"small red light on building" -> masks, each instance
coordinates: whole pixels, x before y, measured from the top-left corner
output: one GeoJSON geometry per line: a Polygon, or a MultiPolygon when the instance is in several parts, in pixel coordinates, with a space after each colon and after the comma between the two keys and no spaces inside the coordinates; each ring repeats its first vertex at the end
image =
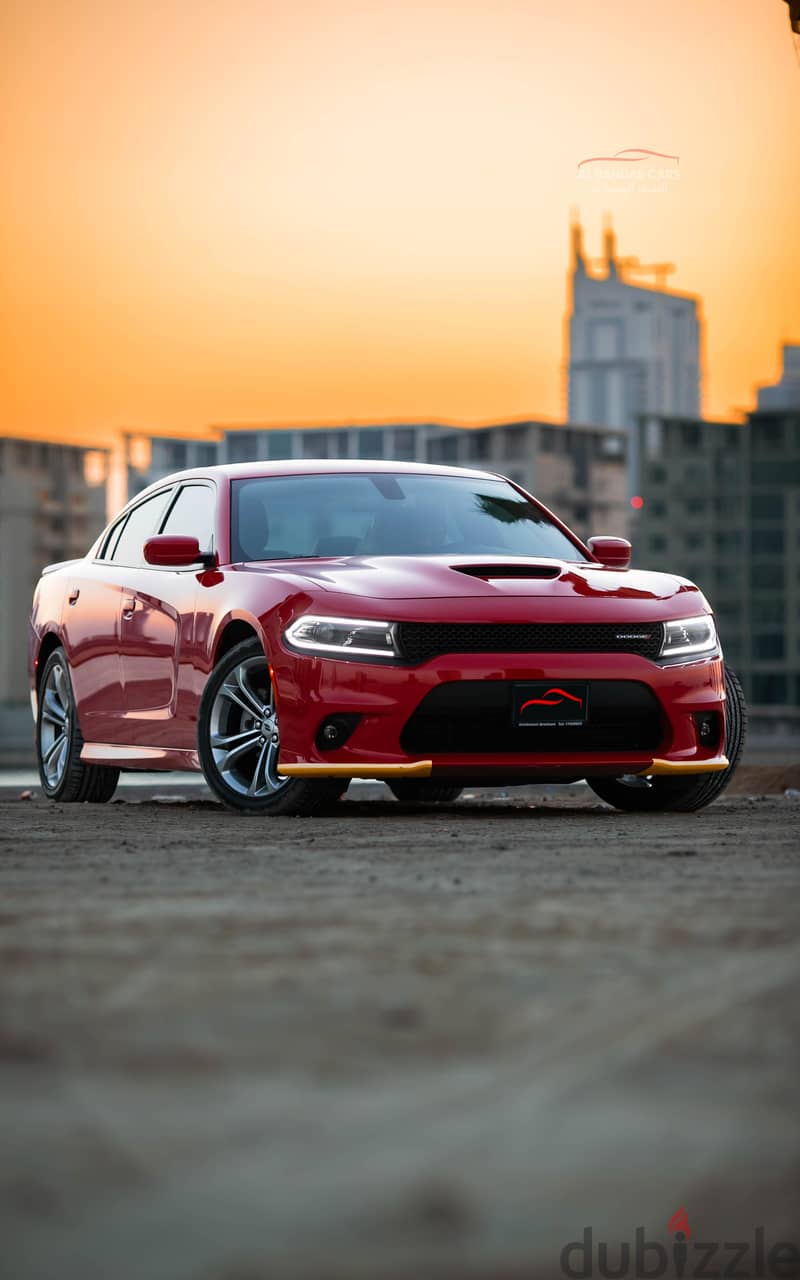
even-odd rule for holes
{"type": "Polygon", "coordinates": [[[631,507],[637,510],[641,509],[644,505],[644,501],[643,497],[637,495],[630,498],[630,503],[631,507]]]}

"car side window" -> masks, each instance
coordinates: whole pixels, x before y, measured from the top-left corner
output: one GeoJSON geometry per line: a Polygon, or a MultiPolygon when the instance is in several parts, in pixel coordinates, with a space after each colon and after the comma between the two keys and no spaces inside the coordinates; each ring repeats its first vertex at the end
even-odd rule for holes
{"type": "Polygon", "coordinates": [[[171,490],[167,489],[147,499],[132,509],[114,546],[109,545],[106,557],[115,563],[130,566],[141,566],[145,564],[143,552],[144,543],[156,530],[165,510],[171,490]]]}
{"type": "Polygon", "coordinates": [[[170,510],[161,532],[167,534],[196,537],[201,551],[206,552],[213,550],[213,544],[215,528],[215,493],[208,485],[190,484],[181,488],[170,510]]]}

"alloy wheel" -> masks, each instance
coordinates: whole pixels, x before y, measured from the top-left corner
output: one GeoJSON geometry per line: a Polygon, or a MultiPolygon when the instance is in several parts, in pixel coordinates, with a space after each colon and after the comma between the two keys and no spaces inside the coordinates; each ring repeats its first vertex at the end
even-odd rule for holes
{"type": "Polygon", "coordinates": [[[54,790],[61,784],[67,767],[69,752],[71,728],[72,701],[69,683],[63,666],[59,663],[54,663],[47,672],[40,696],[42,700],[40,731],[40,749],[42,768],[47,785],[54,790]]]}
{"type": "Polygon", "coordinates": [[[280,744],[278,718],[268,665],[265,658],[250,657],[237,664],[222,681],[211,707],[209,744],[215,765],[226,786],[240,795],[256,799],[275,795],[291,781],[277,772],[280,744]]]}

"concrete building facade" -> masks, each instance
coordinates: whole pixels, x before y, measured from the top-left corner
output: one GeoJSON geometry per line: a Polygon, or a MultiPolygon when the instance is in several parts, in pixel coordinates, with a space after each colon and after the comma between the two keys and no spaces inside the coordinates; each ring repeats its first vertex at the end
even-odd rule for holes
{"type": "Polygon", "coordinates": [[[27,439],[1,438],[0,443],[0,704],[28,703],[27,666],[27,637],[33,590],[45,564],[83,556],[105,523],[109,451],[27,439]]]}
{"type": "Polygon", "coordinates": [[[764,727],[770,719],[800,734],[800,411],[755,411],[745,424],[710,422],[687,418],[652,418],[640,424],[640,490],[645,502],[634,525],[634,562],[644,567],[678,572],[699,583],[715,610],[726,657],[741,675],[747,697],[764,727]]]}
{"type": "Polygon", "coordinates": [[[633,258],[618,258],[613,231],[605,228],[603,260],[588,259],[584,252],[581,226],[576,222],[572,228],[572,255],[570,281],[568,376],[568,419],[624,429],[630,434],[629,481],[632,494],[638,469],[636,425],[641,415],[700,416],[700,323],[696,298],[634,282],[631,277],[641,271],[652,270],[663,280],[672,266],[663,262],[648,269],[633,258]]]}

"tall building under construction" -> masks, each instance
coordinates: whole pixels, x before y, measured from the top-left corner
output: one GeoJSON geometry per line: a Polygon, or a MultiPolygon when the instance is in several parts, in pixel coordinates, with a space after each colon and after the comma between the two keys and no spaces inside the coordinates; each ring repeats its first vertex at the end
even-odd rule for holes
{"type": "Polygon", "coordinates": [[[604,228],[602,259],[590,259],[584,252],[582,226],[575,220],[571,228],[571,247],[568,380],[568,419],[574,422],[625,429],[630,434],[629,473],[633,485],[638,470],[636,425],[641,416],[654,414],[690,418],[700,417],[700,325],[697,298],[666,289],[666,276],[674,269],[671,263],[641,264],[637,258],[622,258],[617,255],[614,233],[608,221],[604,228]],[[654,276],[654,286],[640,281],[646,275],[654,276]]]}

